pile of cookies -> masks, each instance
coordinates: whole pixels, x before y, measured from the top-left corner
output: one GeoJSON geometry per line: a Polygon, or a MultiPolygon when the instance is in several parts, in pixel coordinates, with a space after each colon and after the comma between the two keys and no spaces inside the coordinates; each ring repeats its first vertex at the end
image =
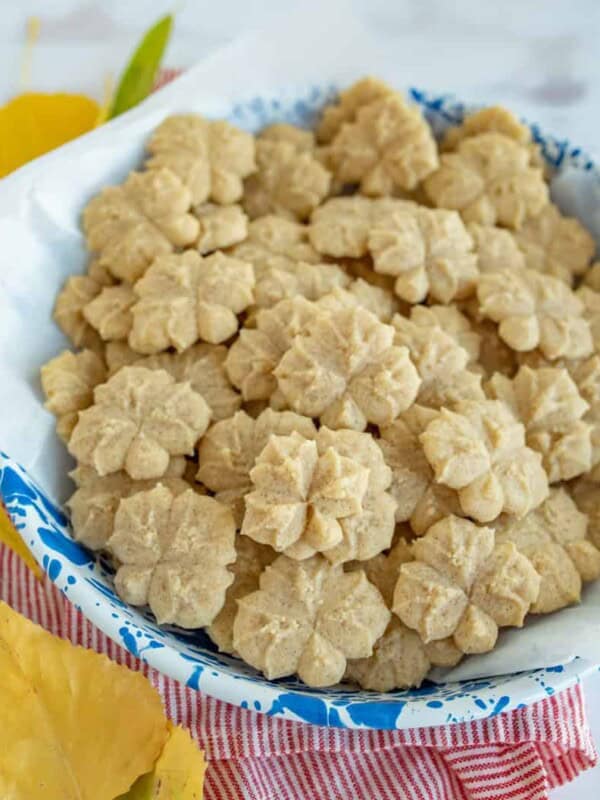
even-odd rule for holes
{"type": "Polygon", "coordinates": [[[117,592],[128,604],[149,606],[158,622],[205,629],[221,651],[237,655],[272,679],[295,674],[312,687],[348,680],[378,691],[419,685],[433,665],[455,665],[464,655],[491,651],[503,626],[522,626],[527,615],[551,613],[580,600],[583,583],[600,577],[600,264],[593,267],[595,241],[577,220],[565,217],[550,201],[546,169],[528,128],[500,107],[476,112],[437,143],[421,112],[380,80],[363,79],[326,107],[314,132],[276,123],[254,136],[229,124],[186,114],[167,118],[149,138],[145,163],[119,186],[104,188],[84,209],[83,226],[91,258],[86,274],[70,277],[56,301],[55,320],[78,350],[64,352],[41,368],[47,408],[56,415],[58,432],[79,464],[72,474],[77,489],[68,503],[76,540],[113,557],[117,592]]]}

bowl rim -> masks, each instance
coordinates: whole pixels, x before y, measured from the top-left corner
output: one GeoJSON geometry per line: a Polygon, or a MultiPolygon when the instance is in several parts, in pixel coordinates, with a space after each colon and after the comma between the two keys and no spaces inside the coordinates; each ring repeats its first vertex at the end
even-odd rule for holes
{"type": "MultiPolygon", "coordinates": [[[[67,518],[27,472],[7,455],[0,451],[0,489],[9,513],[23,540],[45,572],[70,602],[112,640],[165,675],[221,700],[288,719],[344,728],[389,729],[409,729],[484,718],[535,702],[576,683],[596,665],[583,659],[520,673],[443,684],[421,690],[381,694],[363,691],[317,690],[301,687],[290,689],[257,675],[234,674],[206,654],[184,655],[191,647],[171,637],[169,645],[160,640],[170,638],[168,629],[158,637],[148,630],[147,622],[140,613],[107,594],[96,579],[106,575],[99,559],[91,557],[84,548],[69,536],[67,518]],[[436,699],[443,687],[447,689],[446,697],[436,699]]],[[[253,98],[233,108],[229,119],[246,128],[250,119],[254,128],[277,117],[302,125],[335,93],[335,86],[310,87],[304,96],[253,98]]],[[[600,178],[593,161],[584,151],[563,140],[544,134],[537,125],[531,124],[532,137],[539,144],[546,161],[556,169],[568,164],[600,178]]],[[[478,107],[459,102],[453,95],[427,92],[411,87],[408,96],[420,106],[434,127],[460,123],[466,112],[478,107]]]]}

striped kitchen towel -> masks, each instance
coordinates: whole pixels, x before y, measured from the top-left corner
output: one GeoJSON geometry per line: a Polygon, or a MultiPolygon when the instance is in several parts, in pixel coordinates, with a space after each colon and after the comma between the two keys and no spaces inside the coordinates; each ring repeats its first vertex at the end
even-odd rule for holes
{"type": "Polygon", "coordinates": [[[596,763],[597,757],[586,721],[581,686],[577,686],[532,705],[480,721],[406,731],[354,731],[322,728],[275,718],[232,706],[200,694],[158,673],[115,644],[71,606],[46,578],[39,582],[15,554],[0,545],[0,599],[55,634],[102,653],[146,675],[162,695],[170,719],[188,727],[206,753],[208,764],[205,782],[205,800],[545,800],[552,788],[567,782],[596,763]]]}

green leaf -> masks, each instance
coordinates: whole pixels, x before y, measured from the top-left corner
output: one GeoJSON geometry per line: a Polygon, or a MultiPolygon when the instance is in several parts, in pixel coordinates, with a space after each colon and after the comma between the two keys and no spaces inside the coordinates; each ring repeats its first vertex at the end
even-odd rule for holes
{"type": "Polygon", "coordinates": [[[173,24],[173,16],[169,14],[162,18],[148,30],[131,58],[122,76],[118,86],[108,115],[110,119],[132,108],[146,98],[152,90],[159,67],[166,47],[169,40],[173,24]]]}

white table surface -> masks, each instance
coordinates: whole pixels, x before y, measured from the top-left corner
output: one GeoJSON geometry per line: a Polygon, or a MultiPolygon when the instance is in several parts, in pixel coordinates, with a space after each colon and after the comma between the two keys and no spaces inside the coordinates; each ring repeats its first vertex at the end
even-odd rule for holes
{"type": "MultiPolygon", "coordinates": [[[[454,93],[471,102],[501,102],[542,125],[547,130],[570,139],[591,152],[600,152],[597,132],[600,127],[600,59],[597,54],[600,31],[600,4],[599,0],[507,0],[494,4],[471,0],[354,0],[353,7],[380,36],[397,41],[404,63],[411,64],[405,83],[454,93]]],[[[117,75],[140,33],[154,17],[178,7],[175,33],[165,60],[169,66],[188,66],[211,50],[248,28],[256,28],[287,7],[303,7],[319,23],[318,3],[283,0],[188,0],[179,4],[162,0],[21,0],[17,3],[3,2],[0,17],[0,98],[8,99],[17,90],[26,19],[33,14],[41,20],[40,38],[34,52],[31,89],[84,91],[101,98],[103,82],[108,72],[117,75]]],[[[597,800],[600,795],[600,767],[582,774],[575,782],[552,793],[553,800],[597,800]]],[[[600,672],[585,680],[587,709],[595,741],[600,745],[600,672]]]]}

